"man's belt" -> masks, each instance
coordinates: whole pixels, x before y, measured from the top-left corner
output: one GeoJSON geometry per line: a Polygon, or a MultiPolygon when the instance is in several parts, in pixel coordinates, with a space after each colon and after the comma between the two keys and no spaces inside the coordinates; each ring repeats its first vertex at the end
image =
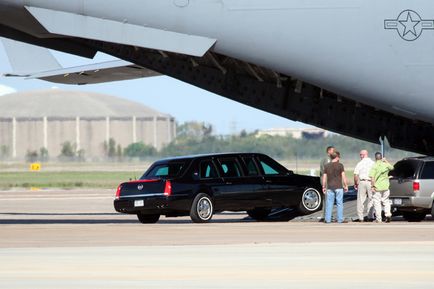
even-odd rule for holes
{"type": "Polygon", "coordinates": [[[366,179],[362,179],[359,181],[366,181],[370,182],[372,180],[366,179]]]}

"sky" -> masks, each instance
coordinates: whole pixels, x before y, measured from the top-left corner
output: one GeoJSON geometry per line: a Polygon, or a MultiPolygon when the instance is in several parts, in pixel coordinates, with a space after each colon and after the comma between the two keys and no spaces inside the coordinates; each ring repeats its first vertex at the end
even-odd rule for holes
{"type": "MultiPolygon", "coordinates": [[[[38,80],[28,80],[17,78],[8,78],[0,76],[0,95],[16,91],[24,91],[36,89],[46,89],[55,87],[59,89],[89,91],[116,96],[139,102],[161,112],[171,114],[180,123],[188,121],[201,121],[212,124],[216,134],[226,134],[237,133],[244,129],[249,132],[259,129],[280,128],[288,127],[293,128],[308,127],[304,123],[290,121],[281,117],[249,107],[188,84],[166,76],[161,76],[141,79],[80,86],[61,85],[38,80]]],[[[68,67],[106,61],[115,59],[109,55],[99,54],[93,59],[88,59],[52,51],[53,54],[62,66],[68,67]]],[[[5,50],[0,42],[0,75],[12,71],[5,50]]]]}

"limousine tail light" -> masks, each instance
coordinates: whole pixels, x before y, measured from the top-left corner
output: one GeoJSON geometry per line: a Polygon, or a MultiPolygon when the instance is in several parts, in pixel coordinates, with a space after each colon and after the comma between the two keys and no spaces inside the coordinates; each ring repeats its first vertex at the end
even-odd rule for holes
{"type": "Polygon", "coordinates": [[[115,198],[117,201],[120,197],[120,196],[122,185],[119,185],[116,191],[116,195],[115,198]]]}
{"type": "Polygon", "coordinates": [[[172,185],[170,180],[166,180],[165,184],[164,195],[166,196],[170,196],[172,193],[172,185]]]}

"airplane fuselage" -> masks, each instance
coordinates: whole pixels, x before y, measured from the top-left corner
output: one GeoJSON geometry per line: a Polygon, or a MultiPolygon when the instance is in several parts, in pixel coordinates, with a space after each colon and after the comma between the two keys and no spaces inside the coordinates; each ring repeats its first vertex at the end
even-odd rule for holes
{"type": "MultiPolygon", "coordinates": [[[[434,74],[434,2],[426,0],[411,1],[381,0],[178,0],[135,0],[113,1],[102,0],[82,1],[54,1],[42,0],[10,1],[0,0],[0,16],[21,11],[20,17],[7,22],[0,20],[2,24],[41,38],[48,37],[63,37],[47,33],[44,28],[34,26],[35,19],[45,11],[58,11],[95,18],[188,35],[193,35],[216,40],[211,52],[268,69],[279,74],[311,84],[358,103],[382,110],[401,117],[434,125],[433,91],[434,83],[431,79],[434,74]],[[29,10],[23,7],[43,8],[43,10],[29,10]]],[[[99,27],[99,34],[111,34],[107,27],[99,27]]]]}

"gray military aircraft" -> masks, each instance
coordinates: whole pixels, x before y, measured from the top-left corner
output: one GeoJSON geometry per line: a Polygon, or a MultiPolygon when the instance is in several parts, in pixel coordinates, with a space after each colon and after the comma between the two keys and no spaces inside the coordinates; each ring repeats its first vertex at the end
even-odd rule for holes
{"type": "Polygon", "coordinates": [[[294,120],[310,124],[367,141],[378,142],[380,137],[387,137],[391,146],[424,154],[434,154],[434,100],[434,2],[430,0],[175,0],[52,0],[0,0],[0,36],[21,42],[91,58],[99,51],[115,56],[120,60],[86,67],[62,68],[45,53],[32,53],[10,41],[5,43],[14,69],[9,75],[36,78],[59,83],[86,84],[164,74],[251,106],[294,120]]]}

